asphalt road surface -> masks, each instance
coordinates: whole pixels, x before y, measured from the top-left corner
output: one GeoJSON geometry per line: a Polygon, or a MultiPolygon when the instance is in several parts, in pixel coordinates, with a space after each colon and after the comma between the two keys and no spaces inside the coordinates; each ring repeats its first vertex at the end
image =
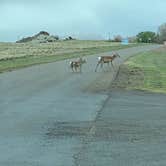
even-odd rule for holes
{"type": "MultiPolygon", "coordinates": [[[[117,58],[114,63],[114,69],[110,66],[106,66],[102,69],[98,68],[98,72],[94,72],[97,61],[97,55],[86,57],[88,63],[83,66],[82,73],[72,73],[69,67],[69,60],[35,66],[10,72],[0,74],[0,166],[99,166],[118,165],[134,165],[146,165],[151,158],[154,162],[150,166],[157,165],[159,158],[163,159],[160,165],[165,164],[166,149],[161,136],[165,137],[165,131],[164,122],[166,114],[162,109],[165,108],[164,97],[161,94],[162,100],[157,100],[158,104],[152,107],[152,117],[150,112],[147,112],[149,108],[146,104],[145,111],[137,109],[132,112],[132,108],[142,105],[141,101],[139,102],[129,102],[135,100],[136,94],[132,97],[133,93],[128,94],[129,100],[125,96],[126,91],[117,97],[117,92],[110,92],[107,90],[117,73],[119,65],[126,59],[131,56],[140,52],[146,51],[160,47],[156,45],[151,46],[143,46],[135,48],[131,48],[117,51],[122,55],[120,59],[117,58]],[[157,106],[161,108],[159,116],[153,109],[157,106]],[[161,131],[154,130],[153,119],[158,128],[162,127],[161,131]],[[151,120],[145,124],[140,121],[145,121],[146,117],[151,120]],[[113,97],[115,94],[115,100],[110,100],[110,93],[113,97]],[[124,105],[119,103],[119,99],[123,103],[127,101],[124,105]],[[154,157],[158,151],[158,158],[154,157]],[[159,141],[161,146],[157,146],[159,141]],[[148,153],[147,157],[143,155],[148,153]],[[157,116],[159,120],[155,120],[157,116]]],[[[155,95],[148,95],[154,97],[151,103],[155,104],[155,95]]],[[[100,54],[101,55],[108,55],[112,52],[100,54]]],[[[140,97],[143,103],[145,99],[140,97]]]]}

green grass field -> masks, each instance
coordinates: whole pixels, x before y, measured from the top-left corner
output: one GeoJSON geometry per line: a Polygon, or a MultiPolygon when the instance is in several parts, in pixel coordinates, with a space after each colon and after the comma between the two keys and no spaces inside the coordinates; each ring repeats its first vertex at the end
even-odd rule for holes
{"type": "Polygon", "coordinates": [[[59,41],[52,43],[0,43],[0,72],[9,71],[15,69],[29,66],[37,64],[53,62],[55,61],[84,56],[90,55],[98,53],[116,50],[136,46],[140,44],[136,44],[122,45],[119,43],[114,43],[106,41],[86,41],[74,40],[72,41],[59,41]]]}
{"type": "MultiPolygon", "coordinates": [[[[162,93],[166,93],[166,47],[164,47],[150,52],[140,54],[136,56],[129,59],[125,64],[129,69],[131,71],[135,69],[135,68],[140,69],[141,72],[143,72],[144,79],[141,85],[133,87],[136,89],[146,90],[156,92],[162,93]]],[[[131,88],[129,87],[128,87],[129,89],[131,88]]]]}

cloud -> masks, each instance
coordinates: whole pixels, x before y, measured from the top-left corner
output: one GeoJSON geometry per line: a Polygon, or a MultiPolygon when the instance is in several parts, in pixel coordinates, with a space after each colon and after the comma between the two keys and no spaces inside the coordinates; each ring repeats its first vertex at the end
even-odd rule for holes
{"type": "Polygon", "coordinates": [[[165,11],[166,1],[164,0],[148,0],[144,1],[142,0],[138,1],[130,0],[90,0],[92,1],[86,0],[46,0],[0,0],[0,12],[1,24],[0,28],[1,40],[16,40],[17,36],[30,35],[37,32],[41,30],[47,30],[51,33],[58,34],[62,36],[69,34],[78,35],[78,37],[104,36],[107,36],[108,32],[110,32],[112,36],[118,34],[125,35],[123,36],[134,35],[140,31],[147,30],[151,30],[156,31],[158,26],[165,21],[166,9],[165,11]]]}

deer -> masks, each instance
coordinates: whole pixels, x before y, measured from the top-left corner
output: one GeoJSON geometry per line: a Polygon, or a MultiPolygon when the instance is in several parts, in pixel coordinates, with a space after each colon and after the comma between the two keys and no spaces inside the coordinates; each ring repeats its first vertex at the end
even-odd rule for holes
{"type": "Polygon", "coordinates": [[[113,63],[112,63],[115,58],[119,57],[120,59],[120,55],[118,53],[114,53],[110,56],[102,56],[98,57],[98,61],[95,69],[95,72],[97,72],[97,69],[100,64],[101,69],[103,66],[103,64],[107,63],[109,66],[110,61],[112,66],[113,66],[113,63]]]}
{"type": "Polygon", "coordinates": [[[81,56],[79,59],[74,61],[70,61],[70,66],[73,72],[78,72],[76,71],[82,72],[82,64],[86,63],[86,60],[81,58],[81,56]]]}

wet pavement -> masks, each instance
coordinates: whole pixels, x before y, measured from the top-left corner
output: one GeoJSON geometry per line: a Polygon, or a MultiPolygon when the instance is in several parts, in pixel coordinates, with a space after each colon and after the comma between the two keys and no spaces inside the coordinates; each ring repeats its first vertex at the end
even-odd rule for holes
{"type": "Polygon", "coordinates": [[[160,94],[156,94],[144,92],[136,91],[124,91],[112,91],[111,94],[93,125],[93,133],[89,134],[83,142],[84,144],[76,156],[77,165],[84,166],[103,166],[107,165],[124,166],[160,166],[164,166],[166,162],[166,122],[166,95],[160,94]]]}
{"type": "MultiPolygon", "coordinates": [[[[144,130],[144,125],[141,127],[139,126],[141,117],[145,117],[154,118],[155,124],[162,125],[155,119],[156,111],[152,111],[152,117],[150,113],[145,111],[145,115],[142,115],[143,111],[132,114],[132,108],[137,106],[133,102],[135,97],[131,97],[132,100],[131,105],[123,93],[116,98],[116,93],[108,93],[107,89],[112,81],[115,77],[119,66],[125,59],[132,55],[143,51],[147,51],[159,47],[155,45],[127,49],[118,51],[122,57],[114,62],[115,68],[105,66],[103,70],[100,68],[96,74],[94,71],[98,55],[88,57],[88,63],[83,66],[83,73],[72,73],[69,68],[69,60],[36,66],[10,72],[0,74],[0,159],[0,165],[5,166],[78,166],[84,165],[88,166],[103,165],[108,165],[112,162],[117,166],[121,162],[132,157],[131,164],[134,160],[134,154],[137,151],[131,151],[138,146],[138,159],[142,149],[139,144],[133,144],[130,146],[127,142],[143,139],[146,139],[153,135],[149,134],[145,138],[143,134],[139,136],[140,130],[144,130]],[[138,123],[135,133],[136,137],[133,138],[132,127],[129,125],[137,125],[133,122],[135,118],[138,123]],[[125,99],[128,103],[120,106],[120,101],[125,99]],[[115,96],[115,100],[110,100],[110,94],[115,96]],[[122,131],[130,132],[128,135],[122,131]],[[129,120],[133,118],[130,123],[129,120]],[[120,125],[122,128],[118,129],[120,125]],[[122,153],[127,151],[129,153],[122,153]]],[[[165,107],[163,100],[158,100],[158,105],[162,104],[165,107]]],[[[164,119],[164,112],[162,109],[160,117],[164,119]]],[[[145,125],[145,131],[150,131],[145,125]]],[[[153,149],[157,147],[148,145],[153,149]]],[[[150,121],[148,125],[153,124],[150,121]]],[[[126,165],[124,162],[120,165],[126,165]]],[[[148,147],[145,152],[149,151],[148,147]]],[[[160,139],[162,142],[162,135],[160,139]]],[[[112,52],[103,54],[109,54],[112,52]]],[[[161,150],[161,155],[163,155],[161,150]]]]}

